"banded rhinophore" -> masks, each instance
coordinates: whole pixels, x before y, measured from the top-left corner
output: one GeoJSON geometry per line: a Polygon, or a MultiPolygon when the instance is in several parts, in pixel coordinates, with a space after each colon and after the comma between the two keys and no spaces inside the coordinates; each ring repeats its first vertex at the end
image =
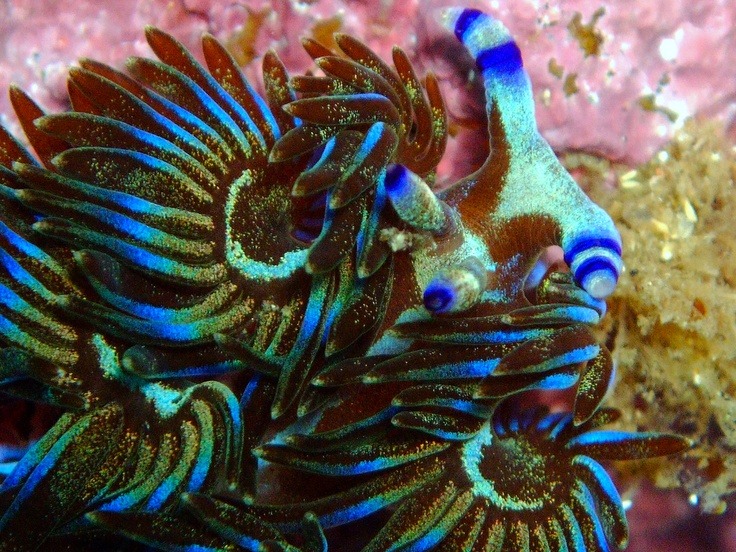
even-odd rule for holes
{"type": "MultiPolygon", "coordinates": [[[[486,217],[479,218],[499,228],[498,233],[503,234],[503,228],[516,222],[541,225],[549,234],[542,238],[562,247],[566,261],[577,282],[594,298],[603,299],[612,293],[622,268],[620,236],[606,213],[588,199],[558,162],[547,142],[539,135],[535,121],[533,96],[528,76],[524,69],[519,48],[500,22],[478,11],[456,8],[446,10],[443,15],[444,24],[464,44],[475,60],[484,81],[493,153],[481,169],[456,186],[463,198],[472,198],[470,202],[462,201],[460,209],[477,209],[478,203],[490,206],[486,217]]],[[[498,258],[505,257],[502,245],[496,245],[493,251],[498,258]]],[[[487,240],[489,248],[494,246],[487,240]]]]}
{"type": "Polygon", "coordinates": [[[69,75],[70,113],[46,114],[23,92],[13,87],[10,97],[31,149],[0,128],[0,391],[7,397],[49,405],[63,411],[57,422],[16,461],[8,455],[0,496],[0,550],[143,545],[169,551],[272,550],[320,552],[341,547],[336,527],[363,524],[364,550],[606,550],[627,544],[626,521],[615,488],[597,460],[642,458],[679,452],[688,444],[677,436],[597,431],[617,415],[601,405],[614,377],[611,355],[593,334],[622,268],[620,239],[609,217],[582,193],[536,129],[531,89],[517,46],[501,23],[476,10],[449,9],[442,20],[473,56],[485,85],[492,154],[478,171],[438,192],[436,171],[447,142],[447,116],[436,77],[418,78],[405,52],[395,47],[390,65],[352,36],[335,35],[336,52],[308,38],[302,43],[319,73],[290,77],[273,51],[263,55],[264,99],[254,90],[224,47],[208,34],[201,40],[206,69],[173,36],[149,27],[145,36],[159,60],[131,58],[125,72],[85,59],[69,75]],[[570,388],[575,395],[570,414],[549,414],[542,408],[518,412],[512,403],[523,392],[570,388]],[[550,245],[560,245],[570,272],[538,273],[538,256],[550,245]]]}

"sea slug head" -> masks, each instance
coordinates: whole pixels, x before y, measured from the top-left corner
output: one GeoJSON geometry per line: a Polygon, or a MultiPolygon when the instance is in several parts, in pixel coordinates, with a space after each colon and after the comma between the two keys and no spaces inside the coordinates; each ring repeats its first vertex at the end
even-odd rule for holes
{"type": "Polygon", "coordinates": [[[518,272],[526,274],[546,247],[556,245],[562,248],[565,260],[578,285],[596,299],[604,299],[613,292],[622,269],[621,239],[609,216],[585,195],[559,161],[549,145],[537,130],[531,84],[523,65],[520,49],[501,22],[477,10],[450,8],[442,12],[441,21],[463,44],[473,57],[485,87],[491,154],[481,168],[454,184],[445,195],[446,201],[458,210],[464,226],[474,231],[484,240],[493,259],[501,265],[515,261],[518,272]]]}

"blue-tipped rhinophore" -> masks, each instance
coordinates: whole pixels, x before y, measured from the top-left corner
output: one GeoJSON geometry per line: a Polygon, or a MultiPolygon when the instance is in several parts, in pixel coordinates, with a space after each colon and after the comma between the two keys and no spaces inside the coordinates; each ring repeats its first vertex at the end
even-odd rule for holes
{"type": "Polygon", "coordinates": [[[416,230],[440,233],[446,229],[448,222],[448,217],[441,202],[427,184],[417,175],[402,165],[394,164],[387,167],[384,183],[387,195],[396,212],[401,219],[416,230]]]}
{"type": "Polygon", "coordinates": [[[477,304],[487,285],[487,271],[478,258],[470,257],[461,264],[440,270],[432,279],[425,289],[423,296],[423,301],[425,308],[434,314],[461,312],[466,310],[477,304]]]}

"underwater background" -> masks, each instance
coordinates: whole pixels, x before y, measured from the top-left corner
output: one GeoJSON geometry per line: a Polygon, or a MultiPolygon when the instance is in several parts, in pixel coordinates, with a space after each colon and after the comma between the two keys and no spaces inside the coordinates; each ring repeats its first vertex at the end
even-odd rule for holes
{"type": "MultiPolygon", "coordinates": [[[[731,222],[736,214],[736,155],[733,144],[736,137],[736,7],[724,0],[661,3],[652,1],[469,2],[461,7],[480,9],[503,21],[520,47],[532,83],[539,131],[585,191],[612,216],[622,237],[624,268],[597,337],[610,348],[617,369],[615,385],[605,404],[623,412],[617,427],[630,431],[660,431],[680,434],[696,442],[693,448],[680,455],[635,465],[613,464],[614,477],[625,504],[631,530],[629,550],[736,551],[736,347],[736,236],[731,222]]],[[[433,10],[453,4],[446,2],[329,1],[219,2],[202,1],[38,2],[7,0],[0,5],[0,89],[15,83],[50,113],[69,109],[66,81],[69,69],[79,58],[91,58],[121,68],[128,55],[153,56],[142,29],[151,24],[173,35],[198,56],[201,33],[210,32],[223,43],[259,91],[264,88],[260,68],[265,53],[273,48],[291,74],[300,74],[313,65],[299,41],[305,36],[334,47],[333,32],[345,32],[360,38],[383,59],[390,59],[393,45],[404,47],[418,74],[434,70],[447,105],[449,140],[435,179],[439,189],[478,168],[488,154],[482,82],[454,39],[437,22],[433,10]]],[[[2,403],[2,438],[7,447],[24,446],[40,437],[59,413],[31,407],[24,401],[2,403]]],[[[5,96],[0,101],[1,123],[17,136],[23,135],[5,96]]],[[[544,397],[553,408],[569,401],[569,395],[544,397]]]]}

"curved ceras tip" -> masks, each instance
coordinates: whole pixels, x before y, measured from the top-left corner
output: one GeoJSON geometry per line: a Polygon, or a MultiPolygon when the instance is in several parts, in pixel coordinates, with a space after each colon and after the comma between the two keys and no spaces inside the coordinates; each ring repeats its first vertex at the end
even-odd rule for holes
{"type": "MultiPolygon", "coordinates": [[[[503,235],[503,229],[510,224],[522,222],[532,236],[542,234],[540,249],[553,244],[560,245],[576,282],[594,298],[603,299],[613,292],[622,268],[620,236],[609,216],[586,196],[559,162],[549,145],[539,134],[536,123],[531,85],[518,47],[503,24],[478,10],[458,8],[450,8],[442,11],[440,18],[443,25],[455,34],[473,56],[484,80],[492,153],[481,169],[455,185],[460,197],[458,207],[465,220],[477,216],[479,209],[485,211],[494,235],[503,235]]],[[[496,261],[509,254],[501,245],[488,243],[496,261]]]]}

